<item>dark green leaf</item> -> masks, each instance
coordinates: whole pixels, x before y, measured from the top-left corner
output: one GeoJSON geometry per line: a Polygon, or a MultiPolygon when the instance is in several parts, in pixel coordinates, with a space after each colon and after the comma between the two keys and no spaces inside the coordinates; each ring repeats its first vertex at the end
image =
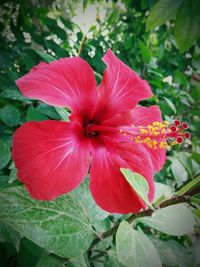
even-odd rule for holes
{"type": "Polygon", "coordinates": [[[0,139],[0,169],[1,169],[7,165],[11,158],[10,146],[2,139],[0,139]]]}
{"type": "Polygon", "coordinates": [[[0,115],[1,119],[7,126],[11,127],[16,125],[19,124],[20,120],[20,114],[19,110],[12,105],[9,104],[7,105],[2,109],[1,108],[0,115]]]}
{"type": "Polygon", "coordinates": [[[200,35],[200,17],[199,13],[200,7],[200,1],[198,0],[194,0],[190,1],[188,0],[184,0],[177,14],[177,17],[175,23],[175,36],[180,52],[184,52],[188,49],[199,39],[200,35]]]}
{"type": "Polygon", "coordinates": [[[146,24],[147,30],[151,30],[157,26],[159,26],[166,22],[166,21],[171,19],[175,17],[178,10],[182,2],[182,0],[159,0],[153,7],[150,11],[146,24]]]}

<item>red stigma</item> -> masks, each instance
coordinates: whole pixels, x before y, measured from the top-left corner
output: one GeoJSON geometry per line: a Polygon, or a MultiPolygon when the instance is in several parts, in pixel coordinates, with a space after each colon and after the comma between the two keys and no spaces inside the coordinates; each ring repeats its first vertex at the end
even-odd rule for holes
{"type": "Polygon", "coordinates": [[[185,132],[184,135],[185,138],[190,139],[191,136],[189,132],[185,132]]]}
{"type": "Polygon", "coordinates": [[[174,120],[174,124],[177,126],[180,126],[181,123],[180,120],[174,120]]]}
{"type": "Polygon", "coordinates": [[[184,130],[188,128],[188,124],[186,122],[182,122],[179,120],[174,120],[174,124],[170,126],[171,133],[168,134],[168,137],[173,139],[174,138],[178,144],[182,144],[184,139],[188,139],[191,138],[191,134],[189,132],[185,132],[184,134],[184,130]]]}
{"type": "Polygon", "coordinates": [[[172,132],[176,132],[177,128],[175,125],[171,125],[170,128],[172,132]]]}
{"type": "Polygon", "coordinates": [[[188,129],[188,124],[184,122],[183,121],[182,126],[184,129],[188,129]]]}
{"type": "Polygon", "coordinates": [[[176,139],[176,140],[180,145],[183,141],[183,138],[180,136],[179,135],[176,139]]]}

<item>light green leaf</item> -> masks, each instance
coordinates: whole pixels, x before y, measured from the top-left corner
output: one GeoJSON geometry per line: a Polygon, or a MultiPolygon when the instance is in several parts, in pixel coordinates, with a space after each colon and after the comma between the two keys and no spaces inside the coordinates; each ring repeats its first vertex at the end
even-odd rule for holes
{"type": "Polygon", "coordinates": [[[64,263],[63,263],[58,259],[57,259],[52,256],[47,255],[43,255],[38,262],[37,261],[36,267],[65,267],[64,263]]]}
{"type": "Polygon", "coordinates": [[[58,107],[54,107],[57,112],[64,121],[69,121],[69,117],[70,113],[64,108],[58,107]]]}
{"type": "Polygon", "coordinates": [[[150,204],[148,198],[149,187],[147,182],[145,178],[141,175],[137,173],[133,173],[131,170],[122,168],[120,169],[122,173],[127,181],[132,187],[138,195],[148,206],[150,204]]]}
{"type": "Polygon", "coordinates": [[[189,175],[191,177],[192,177],[192,173],[193,171],[192,162],[190,157],[187,153],[183,152],[180,152],[176,154],[177,157],[179,161],[185,169],[189,175]]]}
{"type": "Polygon", "coordinates": [[[175,38],[179,48],[180,52],[184,52],[192,46],[200,37],[200,17],[199,13],[200,7],[200,1],[198,0],[194,0],[190,1],[188,0],[184,0],[177,14],[177,15],[175,23],[175,38]]]}
{"type": "Polygon", "coordinates": [[[195,223],[194,215],[192,213],[187,204],[183,203],[182,203],[175,205],[164,208],[158,210],[153,213],[152,217],[145,217],[137,220],[137,222],[141,222],[148,226],[157,230],[165,233],[169,235],[178,236],[186,234],[193,231],[193,230],[195,223]]]}
{"type": "Polygon", "coordinates": [[[163,97],[166,102],[173,112],[176,114],[177,110],[176,112],[176,108],[172,101],[168,98],[164,97],[163,97]]]}
{"type": "Polygon", "coordinates": [[[9,185],[11,183],[17,179],[17,169],[14,167],[13,167],[10,172],[9,178],[8,181],[9,185]]]}
{"type": "Polygon", "coordinates": [[[192,260],[191,254],[189,254],[188,250],[182,245],[174,240],[165,241],[152,237],[151,240],[156,248],[158,252],[161,259],[162,263],[168,266],[177,266],[186,267],[191,266],[192,260]]]}
{"type": "Polygon", "coordinates": [[[112,250],[109,250],[108,253],[109,265],[107,266],[112,267],[123,267],[126,265],[124,265],[118,261],[117,255],[116,251],[112,250]]]}
{"type": "Polygon", "coordinates": [[[85,252],[90,245],[93,239],[93,231],[88,222],[85,212],[81,206],[73,200],[70,196],[66,195],[58,198],[53,201],[45,202],[47,201],[37,201],[31,198],[23,187],[17,187],[0,190],[0,220],[11,226],[20,233],[38,245],[46,249],[47,251],[52,252],[62,257],[75,257],[85,252]]]}
{"type": "Polygon", "coordinates": [[[86,180],[77,188],[70,193],[70,194],[83,208],[87,213],[89,221],[94,225],[96,223],[98,223],[108,217],[109,213],[103,210],[99,207],[96,204],[90,192],[89,187],[89,181],[88,179],[84,179],[86,180]]]}
{"type": "Polygon", "coordinates": [[[88,265],[84,256],[85,255],[80,255],[80,256],[75,258],[71,258],[70,261],[72,263],[73,267],[88,267],[88,265]]]}
{"type": "Polygon", "coordinates": [[[16,125],[19,124],[20,118],[20,114],[19,110],[12,105],[9,104],[7,105],[3,108],[1,109],[0,114],[1,119],[7,126],[11,127],[16,125]]]}
{"type": "Polygon", "coordinates": [[[2,139],[0,139],[0,169],[1,169],[7,165],[11,158],[10,146],[2,139]]]}
{"type": "Polygon", "coordinates": [[[176,192],[176,195],[182,195],[189,191],[190,189],[194,187],[198,184],[200,183],[200,175],[198,175],[198,176],[185,185],[179,190],[176,192]]]}
{"type": "Polygon", "coordinates": [[[157,252],[155,248],[152,243],[146,235],[144,235],[142,231],[137,231],[132,228],[127,222],[123,221],[124,222],[121,222],[116,235],[116,241],[117,255],[120,262],[122,263],[127,267],[162,267],[161,262],[157,252]]]}
{"type": "Polygon", "coordinates": [[[147,30],[151,30],[157,26],[159,26],[163,24],[168,20],[172,19],[175,17],[178,10],[182,2],[182,0],[159,0],[153,7],[150,11],[149,15],[147,19],[146,26],[147,30]]]}
{"type": "Polygon", "coordinates": [[[173,193],[172,194],[172,189],[167,185],[160,183],[156,182],[154,183],[155,185],[155,191],[154,202],[153,202],[156,206],[160,204],[160,203],[166,199],[168,199],[172,197],[173,193]]]}
{"type": "Polygon", "coordinates": [[[172,161],[171,168],[176,181],[179,188],[185,181],[186,181],[188,176],[187,172],[183,166],[177,158],[175,157],[176,158],[172,158],[171,161],[172,161]]]}

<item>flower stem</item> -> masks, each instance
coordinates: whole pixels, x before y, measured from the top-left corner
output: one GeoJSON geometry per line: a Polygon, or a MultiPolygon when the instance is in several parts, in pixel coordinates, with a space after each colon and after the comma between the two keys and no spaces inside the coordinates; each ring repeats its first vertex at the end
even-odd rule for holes
{"type": "MultiPolygon", "coordinates": [[[[160,204],[158,208],[160,209],[173,205],[180,203],[185,203],[190,202],[193,196],[200,193],[200,184],[194,188],[190,188],[186,193],[185,191],[183,195],[176,195],[172,196],[172,198],[166,200],[161,203],[160,204]]],[[[116,232],[119,226],[119,225],[117,222],[112,228],[105,232],[100,235],[100,239],[99,237],[94,240],[90,248],[91,249],[92,248],[101,241],[109,236],[110,236],[116,232]]],[[[130,223],[139,218],[150,216],[152,215],[154,211],[153,210],[149,208],[140,212],[139,213],[130,215],[126,220],[126,221],[130,223]]]]}
{"type": "Polygon", "coordinates": [[[82,52],[84,44],[85,44],[87,38],[86,34],[83,34],[83,35],[79,49],[77,55],[80,56],[82,52]]]}

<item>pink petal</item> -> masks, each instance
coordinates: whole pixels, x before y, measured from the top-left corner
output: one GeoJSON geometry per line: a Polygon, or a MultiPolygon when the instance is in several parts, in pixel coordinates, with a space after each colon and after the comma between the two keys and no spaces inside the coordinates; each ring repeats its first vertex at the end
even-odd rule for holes
{"type": "Polygon", "coordinates": [[[125,179],[120,170],[121,167],[128,168],[134,171],[143,175],[147,179],[149,186],[150,191],[149,196],[150,202],[153,198],[154,194],[154,187],[152,171],[152,163],[150,158],[148,154],[143,147],[137,145],[130,147],[130,145],[114,145],[113,143],[112,147],[106,149],[105,147],[96,147],[93,152],[93,159],[91,167],[90,178],[90,189],[94,199],[99,206],[105,210],[112,213],[120,213],[124,214],[132,212],[135,213],[139,212],[145,205],[138,197],[134,191],[125,179]]]}
{"type": "Polygon", "coordinates": [[[33,68],[30,72],[19,79],[15,82],[21,91],[26,97],[38,99],[50,105],[68,107],[74,110],[80,110],[84,108],[91,110],[91,106],[96,102],[97,96],[96,83],[94,75],[92,70],[88,63],[79,57],[72,58],[65,58],[52,62],[49,64],[45,63],[41,63],[37,66],[33,68]]]}
{"type": "MultiPolygon", "coordinates": [[[[140,100],[151,97],[152,93],[150,87],[146,81],[141,79],[136,73],[114,55],[112,51],[109,49],[103,58],[103,60],[106,64],[107,68],[104,73],[103,79],[99,87],[100,98],[100,102],[103,102],[103,99],[106,100],[104,111],[104,117],[110,115],[110,117],[117,112],[119,113],[126,112],[136,106],[136,105],[140,100]]],[[[102,103],[99,104],[102,106],[102,103]]]]}
{"type": "MultiPolygon", "coordinates": [[[[132,123],[136,126],[146,126],[156,121],[162,122],[161,112],[158,106],[154,106],[148,107],[137,106],[131,111],[132,119],[132,123]]],[[[166,149],[157,148],[156,150],[152,149],[145,145],[146,150],[147,150],[151,157],[153,163],[154,169],[156,172],[160,171],[163,166],[165,163],[167,158],[166,157],[166,149]]]]}
{"type": "Polygon", "coordinates": [[[51,200],[76,188],[82,181],[86,175],[88,170],[90,161],[89,144],[87,139],[83,139],[77,126],[70,123],[55,121],[45,121],[41,122],[30,122],[26,123],[17,130],[14,135],[12,152],[15,165],[18,170],[18,179],[25,184],[32,197],[41,200],[51,200]]]}

